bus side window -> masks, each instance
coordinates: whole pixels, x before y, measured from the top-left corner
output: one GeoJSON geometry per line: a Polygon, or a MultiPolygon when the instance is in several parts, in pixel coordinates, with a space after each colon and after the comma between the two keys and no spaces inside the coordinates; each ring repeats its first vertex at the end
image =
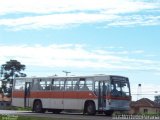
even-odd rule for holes
{"type": "Polygon", "coordinates": [[[65,85],[65,90],[68,91],[72,91],[73,89],[72,80],[71,79],[67,79],[65,85]]]}
{"type": "Polygon", "coordinates": [[[104,93],[102,94],[107,95],[109,95],[110,91],[109,88],[109,84],[110,83],[106,82],[104,84],[104,93]]]}
{"type": "Polygon", "coordinates": [[[93,80],[89,78],[90,79],[86,79],[86,85],[88,89],[89,90],[93,90],[93,80]]]}
{"type": "Polygon", "coordinates": [[[88,85],[87,87],[85,79],[80,79],[79,85],[79,89],[82,90],[86,90],[84,91],[89,90],[88,85]]]}
{"type": "Polygon", "coordinates": [[[53,86],[53,90],[60,90],[60,80],[59,79],[55,79],[54,82],[53,86]]]}
{"type": "Polygon", "coordinates": [[[46,86],[45,90],[51,90],[51,86],[52,82],[51,84],[52,81],[51,80],[47,80],[46,82],[46,86]]]}
{"type": "Polygon", "coordinates": [[[74,91],[79,90],[79,83],[78,79],[74,79],[73,82],[73,90],[76,90],[74,91]]]}
{"type": "Polygon", "coordinates": [[[39,84],[39,79],[33,79],[32,91],[33,90],[39,90],[40,85],[39,84]]]}
{"type": "Polygon", "coordinates": [[[99,93],[99,88],[98,90],[99,86],[99,82],[97,81],[95,81],[94,86],[94,90],[96,95],[100,94],[99,93]]]}
{"type": "Polygon", "coordinates": [[[40,90],[45,90],[46,86],[46,81],[42,79],[40,79],[40,90]]]}
{"type": "Polygon", "coordinates": [[[63,92],[64,88],[64,84],[65,82],[63,78],[60,82],[60,90],[62,90],[63,92]]]}

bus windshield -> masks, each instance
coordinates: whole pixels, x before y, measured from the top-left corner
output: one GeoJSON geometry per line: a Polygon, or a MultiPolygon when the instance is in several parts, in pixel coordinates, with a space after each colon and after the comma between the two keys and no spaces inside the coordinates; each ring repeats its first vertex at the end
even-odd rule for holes
{"type": "Polygon", "coordinates": [[[115,80],[115,78],[113,79],[112,77],[111,82],[111,94],[112,96],[125,97],[130,96],[130,90],[128,78],[122,78],[124,79],[120,78],[120,80],[117,76],[115,80]]]}

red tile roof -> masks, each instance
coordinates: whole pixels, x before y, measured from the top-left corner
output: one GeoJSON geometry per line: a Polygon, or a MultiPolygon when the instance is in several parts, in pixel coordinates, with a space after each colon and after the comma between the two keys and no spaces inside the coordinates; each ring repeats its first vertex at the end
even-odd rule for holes
{"type": "Polygon", "coordinates": [[[145,98],[144,98],[140,99],[141,100],[131,102],[131,107],[153,107],[160,108],[160,105],[156,103],[155,102],[150,100],[151,99],[145,98]]]}

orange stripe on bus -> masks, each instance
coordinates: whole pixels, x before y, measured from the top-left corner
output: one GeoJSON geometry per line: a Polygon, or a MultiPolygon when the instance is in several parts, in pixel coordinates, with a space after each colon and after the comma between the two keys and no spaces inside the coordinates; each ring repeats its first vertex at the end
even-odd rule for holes
{"type": "MultiPolygon", "coordinates": [[[[88,98],[92,99],[90,98],[94,99],[98,97],[92,93],[93,92],[87,91],[82,91],[78,92],[72,91],[61,92],[55,91],[48,92],[47,90],[47,92],[43,91],[39,92],[39,91],[36,92],[35,90],[33,93],[32,91],[28,97],[31,98],[64,98],[79,99],[84,98],[88,99],[88,98]]],[[[14,91],[13,94],[13,96],[11,97],[16,98],[24,98],[24,91],[14,91]]]]}
{"type": "MultiPolygon", "coordinates": [[[[93,92],[89,91],[65,91],[66,92],[60,91],[32,91],[29,96],[26,97],[33,98],[66,98],[70,99],[68,98],[73,99],[98,99],[98,98],[93,92]]],[[[107,96],[104,98],[108,99],[117,100],[131,100],[131,97],[120,97],[107,96]]],[[[13,98],[24,98],[24,91],[14,91],[13,94],[13,98]]]]}
{"type": "Polygon", "coordinates": [[[19,98],[24,98],[24,92],[20,91],[17,91],[12,93],[12,97],[19,98]]]}

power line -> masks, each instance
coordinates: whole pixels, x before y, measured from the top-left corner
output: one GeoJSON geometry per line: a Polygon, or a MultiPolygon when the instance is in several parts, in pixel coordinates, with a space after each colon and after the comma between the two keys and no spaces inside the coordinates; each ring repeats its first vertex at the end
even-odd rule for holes
{"type": "Polygon", "coordinates": [[[133,95],[158,95],[156,94],[130,94],[133,95]]]}

